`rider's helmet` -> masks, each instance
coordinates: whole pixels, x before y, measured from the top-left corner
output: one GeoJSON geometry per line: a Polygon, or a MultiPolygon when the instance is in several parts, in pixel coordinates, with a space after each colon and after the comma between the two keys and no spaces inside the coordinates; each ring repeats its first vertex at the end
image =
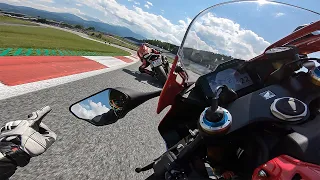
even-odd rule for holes
{"type": "Polygon", "coordinates": [[[123,109],[125,104],[126,104],[126,98],[125,94],[122,93],[116,90],[112,90],[111,92],[110,90],[109,99],[109,103],[112,109],[116,111],[122,110],[123,109]]]}
{"type": "Polygon", "coordinates": [[[143,46],[151,47],[150,46],[148,43],[143,43],[143,46]]]}

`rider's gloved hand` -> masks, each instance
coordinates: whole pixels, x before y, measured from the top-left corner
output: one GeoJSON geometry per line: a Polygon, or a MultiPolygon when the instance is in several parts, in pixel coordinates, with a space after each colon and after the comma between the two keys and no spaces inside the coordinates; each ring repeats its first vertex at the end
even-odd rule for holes
{"type": "Polygon", "coordinates": [[[6,161],[10,160],[17,166],[23,167],[23,166],[27,165],[31,157],[37,156],[43,153],[55,142],[56,138],[56,134],[48,128],[45,124],[40,121],[52,110],[49,106],[47,106],[29,115],[27,120],[20,120],[8,122],[6,125],[1,128],[0,141],[0,166],[2,161],[6,161]]]}

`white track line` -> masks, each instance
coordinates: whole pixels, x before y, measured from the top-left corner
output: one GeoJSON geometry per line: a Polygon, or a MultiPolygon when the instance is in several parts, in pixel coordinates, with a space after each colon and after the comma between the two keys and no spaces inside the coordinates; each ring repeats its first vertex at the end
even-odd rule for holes
{"type": "Polygon", "coordinates": [[[91,60],[95,61],[108,67],[112,67],[122,65],[127,64],[127,63],[119,59],[113,58],[115,57],[99,56],[82,56],[84,57],[91,60]]]}
{"type": "MultiPolygon", "coordinates": [[[[103,69],[77,74],[56,78],[40,81],[25,84],[13,86],[7,86],[1,83],[0,84],[0,100],[1,100],[17,96],[36,91],[48,88],[67,83],[94,76],[104,73],[108,72],[128,66],[137,62],[137,59],[136,59],[132,57],[127,57],[133,60],[135,61],[131,63],[126,63],[115,66],[107,66],[110,68],[103,69]]],[[[117,60],[120,61],[122,60],[117,60]]]]}

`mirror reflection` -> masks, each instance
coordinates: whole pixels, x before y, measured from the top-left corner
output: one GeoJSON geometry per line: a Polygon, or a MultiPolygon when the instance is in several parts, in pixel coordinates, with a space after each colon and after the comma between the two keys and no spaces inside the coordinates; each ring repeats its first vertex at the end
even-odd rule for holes
{"type": "Polygon", "coordinates": [[[86,120],[91,123],[95,125],[104,125],[111,124],[117,121],[124,114],[126,106],[128,102],[128,98],[126,94],[114,89],[107,89],[103,91],[84,99],[81,101],[71,106],[70,110],[78,118],[86,120]]]}
{"type": "Polygon", "coordinates": [[[109,101],[110,89],[105,90],[97,94],[87,98],[76,104],[71,107],[71,109],[72,113],[78,117],[78,118],[90,120],[99,115],[101,115],[110,111],[111,107],[110,108],[109,101]]]}
{"type": "Polygon", "coordinates": [[[115,90],[113,90],[109,92],[109,105],[110,107],[114,112],[117,116],[121,114],[124,110],[126,104],[128,100],[127,96],[123,93],[119,91],[115,90]]]}

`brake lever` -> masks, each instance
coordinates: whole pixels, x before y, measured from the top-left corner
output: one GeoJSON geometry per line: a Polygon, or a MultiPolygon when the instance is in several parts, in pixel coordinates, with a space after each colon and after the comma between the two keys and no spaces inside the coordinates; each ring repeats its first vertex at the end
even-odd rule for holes
{"type": "Polygon", "coordinates": [[[136,168],[135,171],[135,172],[139,173],[142,172],[147,171],[153,168],[153,166],[155,163],[155,161],[149,164],[144,167],[140,168],[136,168]]]}

